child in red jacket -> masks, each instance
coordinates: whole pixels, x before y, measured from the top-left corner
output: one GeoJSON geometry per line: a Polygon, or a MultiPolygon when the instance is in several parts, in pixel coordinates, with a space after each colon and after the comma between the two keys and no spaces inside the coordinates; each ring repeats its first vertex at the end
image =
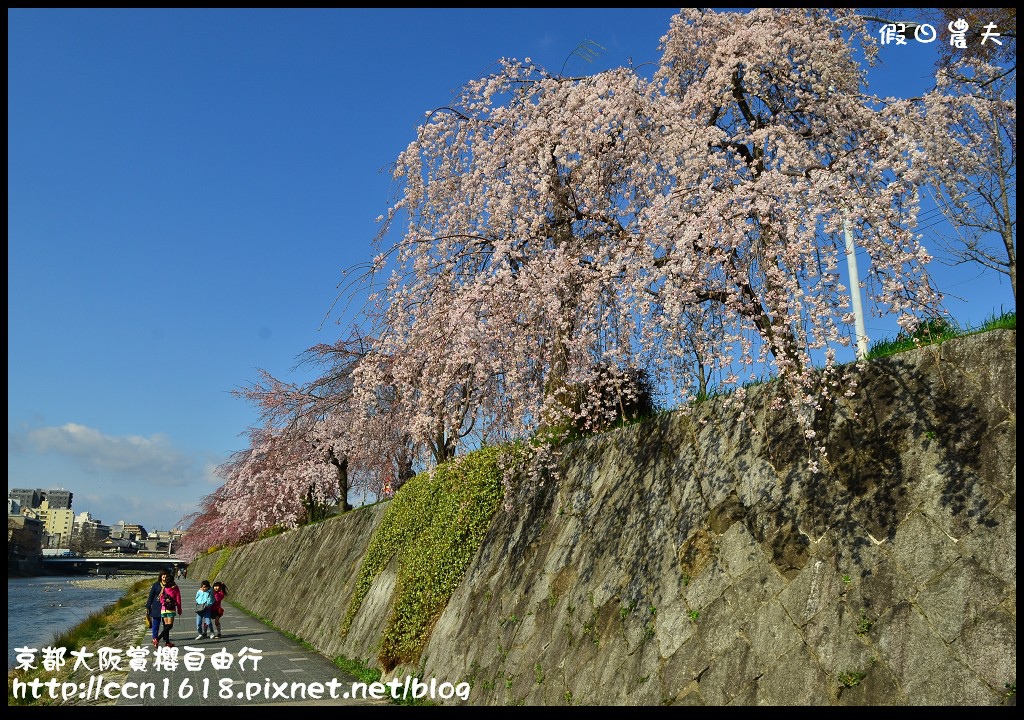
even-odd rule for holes
{"type": "Polygon", "coordinates": [[[227,595],[227,589],[225,584],[220,581],[216,581],[213,585],[213,591],[214,601],[212,618],[216,628],[215,638],[221,638],[221,623],[220,619],[224,612],[222,605],[222,601],[227,595]]]}

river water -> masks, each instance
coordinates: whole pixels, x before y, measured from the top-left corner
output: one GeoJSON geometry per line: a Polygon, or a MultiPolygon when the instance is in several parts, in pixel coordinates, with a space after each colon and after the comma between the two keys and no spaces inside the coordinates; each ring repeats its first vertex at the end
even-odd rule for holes
{"type": "Polygon", "coordinates": [[[16,647],[43,648],[51,643],[57,635],[73,627],[93,613],[116,601],[125,594],[125,587],[82,587],[76,584],[87,579],[83,576],[8,578],[8,669],[15,665],[16,647]]]}

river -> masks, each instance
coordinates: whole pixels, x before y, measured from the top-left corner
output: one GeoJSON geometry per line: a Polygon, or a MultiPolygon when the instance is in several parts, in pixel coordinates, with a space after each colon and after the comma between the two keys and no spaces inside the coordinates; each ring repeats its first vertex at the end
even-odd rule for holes
{"type": "Polygon", "coordinates": [[[90,615],[122,597],[131,582],[144,576],[120,577],[109,582],[99,578],[87,578],[83,576],[47,576],[8,579],[8,669],[14,667],[17,647],[29,647],[39,649],[50,644],[56,635],[73,627],[90,615]]]}

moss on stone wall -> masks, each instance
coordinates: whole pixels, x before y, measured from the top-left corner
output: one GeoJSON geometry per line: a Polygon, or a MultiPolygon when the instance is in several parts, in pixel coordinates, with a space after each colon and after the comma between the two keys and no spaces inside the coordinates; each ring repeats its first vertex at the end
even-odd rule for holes
{"type": "Polygon", "coordinates": [[[392,610],[382,635],[379,662],[388,671],[400,663],[415,662],[427,641],[433,626],[478,550],[502,497],[502,486],[498,461],[500,448],[485,448],[439,466],[432,472],[421,473],[403,486],[394,497],[372,538],[358,574],[355,591],[343,621],[342,632],[347,633],[374,580],[395,557],[397,563],[397,578],[392,610]]]}
{"type": "Polygon", "coordinates": [[[231,547],[227,547],[220,551],[219,555],[216,560],[212,570],[208,579],[212,582],[216,580],[219,573],[226,564],[234,549],[231,547]]]}

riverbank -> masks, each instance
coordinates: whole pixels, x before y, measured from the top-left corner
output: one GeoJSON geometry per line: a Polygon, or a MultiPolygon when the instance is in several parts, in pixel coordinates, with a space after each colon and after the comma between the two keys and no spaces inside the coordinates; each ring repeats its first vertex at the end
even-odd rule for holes
{"type": "MultiPolygon", "coordinates": [[[[138,674],[140,669],[99,670],[96,662],[76,670],[70,661],[57,671],[30,670],[9,672],[9,705],[54,706],[187,706],[206,712],[211,706],[256,705],[392,705],[375,690],[368,695],[366,685],[379,679],[379,672],[371,678],[356,677],[350,668],[330,659],[228,602],[222,621],[223,638],[193,641],[192,615],[176,623],[171,637],[181,650],[212,658],[213,654],[239,660],[225,664],[200,662],[199,667],[185,668],[173,665],[147,667],[145,676],[138,674]],[[32,693],[24,688],[35,678],[46,684],[53,678],[59,697],[31,698],[32,693]],[[137,691],[143,677],[157,695],[145,695],[137,691]],[[16,677],[23,697],[13,697],[12,690],[16,677]],[[89,690],[98,689],[102,679],[103,693],[89,690]]],[[[148,632],[143,622],[149,580],[131,585],[124,597],[93,616],[96,628],[84,622],[60,638],[58,645],[68,648],[125,648],[133,644],[149,652],[148,632]]],[[[198,587],[198,580],[180,582],[183,595],[191,599],[198,587]]]]}
{"type": "MultiPolygon", "coordinates": [[[[121,596],[55,638],[55,644],[68,648],[125,647],[130,644],[141,644],[147,631],[143,622],[144,614],[143,608],[151,578],[119,576],[110,578],[89,578],[73,579],[68,583],[84,589],[122,591],[121,596]]],[[[75,683],[88,682],[90,671],[85,668],[75,669],[74,664],[69,662],[57,671],[46,671],[40,666],[30,670],[10,670],[8,674],[8,705],[30,705],[35,706],[113,704],[109,702],[87,702],[75,697],[66,701],[43,698],[36,701],[28,701],[14,698],[11,693],[14,679],[29,681],[37,677],[43,680],[56,679],[58,683],[71,682],[75,683]]],[[[120,674],[104,672],[104,675],[116,676],[120,674]]]]}
{"type": "MultiPolygon", "coordinates": [[[[70,584],[78,587],[96,589],[128,589],[145,576],[129,575],[120,575],[107,578],[101,578],[97,577],[72,580],[70,584]]],[[[155,580],[155,576],[151,579],[155,580]]]]}

